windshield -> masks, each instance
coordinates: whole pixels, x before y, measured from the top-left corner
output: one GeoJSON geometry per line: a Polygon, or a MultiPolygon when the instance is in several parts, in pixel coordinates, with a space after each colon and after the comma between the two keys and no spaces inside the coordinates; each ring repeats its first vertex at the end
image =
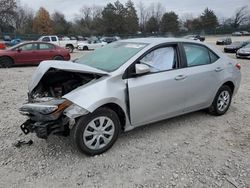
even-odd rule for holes
{"type": "Polygon", "coordinates": [[[87,54],[74,62],[86,65],[99,69],[109,72],[111,72],[117,69],[137,53],[143,49],[147,44],[143,43],[122,42],[114,42],[87,54]]]}

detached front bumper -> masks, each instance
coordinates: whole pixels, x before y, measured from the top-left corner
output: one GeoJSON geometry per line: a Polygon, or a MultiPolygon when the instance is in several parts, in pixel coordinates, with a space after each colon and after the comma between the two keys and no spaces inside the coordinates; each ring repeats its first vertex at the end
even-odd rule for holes
{"type": "Polygon", "coordinates": [[[29,119],[21,125],[21,130],[26,134],[35,132],[39,138],[46,139],[50,134],[54,134],[66,136],[69,134],[70,129],[74,126],[75,122],[75,118],[89,113],[88,111],[64,99],[53,99],[48,101],[43,102],[33,103],[24,104],[20,109],[20,113],[28,117],[29,119]]]}
{"type": "Polygon", "coordinates": [[[69,127],[67,126],[68,120],[66,119],[62,119],[55,121],[41,122],[37,122],[33,121],[30,119],[27,120],[27,121],[23,123],[20,127],[24,134],[35,133],[36,133],[37,137],[44,139],[48,139],[47,138],[50,134],[54,134],[66,136],[69,134],[69,127]]]}

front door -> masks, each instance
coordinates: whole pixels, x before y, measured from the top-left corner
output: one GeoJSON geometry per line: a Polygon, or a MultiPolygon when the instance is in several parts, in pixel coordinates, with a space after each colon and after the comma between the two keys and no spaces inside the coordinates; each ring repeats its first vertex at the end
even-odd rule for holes
{"type": "Polygon", "coordinates": [[[180,63],[180,59],[178,53],[177,45],[172,45],[155,49],[145,55],[138,63],[142,63],[148,65],[150,68],[150,72],[144,75],[128,79],[128,88],[129,98],[130,116],[132,125],[137,126],[148,123],[164,119],[182,113],[186,99],[185,92],[182,92],[189,87],[185,82],[185,78],[182,73],[182,69],[179,69],[180,63]]]}
{"type": "Polygon", "coordinates": [[[20,64],[31,64],[37,61],[37,44],[35,43],[27,43],[29,44],[25,44],[15,49],[15,56],[14,54],[15,63],[20,64]]]}

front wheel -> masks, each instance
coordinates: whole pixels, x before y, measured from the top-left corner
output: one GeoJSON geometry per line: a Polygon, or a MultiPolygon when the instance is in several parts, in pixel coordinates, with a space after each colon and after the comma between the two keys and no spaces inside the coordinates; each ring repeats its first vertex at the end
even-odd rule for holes
{"type": "Polygon", "coordinates": [[[10,68],[13,64],[12,58],[11,60],[9,57],[0,57],[0,68],[10,68]]]}
{"type": "Polygon", "coordinates": [[[106,108],[99,108],[94,112],[84,116],[79,119],[76,124],[72,131],[72,136],[74,144],[76,144],[77,148],[82,152],[88,155],[97,155],[102,153],[110,149],[117,139],[121,129],[120,123],[119,119],[117,115],[113,110],[106,108]]]}
{"type": "Polygon", "coordinates": [[[209,112],[214,115],[218,115],[216,116],[222,115],[226,113],[230,106],[232,97],[232,93],[231,89],[227,85],[223,85],[218,91],[211,106],[209,108],[209,112]]]}

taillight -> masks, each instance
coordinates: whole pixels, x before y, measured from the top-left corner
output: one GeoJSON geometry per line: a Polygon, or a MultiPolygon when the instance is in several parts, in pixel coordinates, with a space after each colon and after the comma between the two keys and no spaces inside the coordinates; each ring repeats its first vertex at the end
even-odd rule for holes
{"type": "Polygon", "coordinates": [[[236,63],[235,67],[239,69],[240,71],[241,67],[240,63],[236,63]]]}

